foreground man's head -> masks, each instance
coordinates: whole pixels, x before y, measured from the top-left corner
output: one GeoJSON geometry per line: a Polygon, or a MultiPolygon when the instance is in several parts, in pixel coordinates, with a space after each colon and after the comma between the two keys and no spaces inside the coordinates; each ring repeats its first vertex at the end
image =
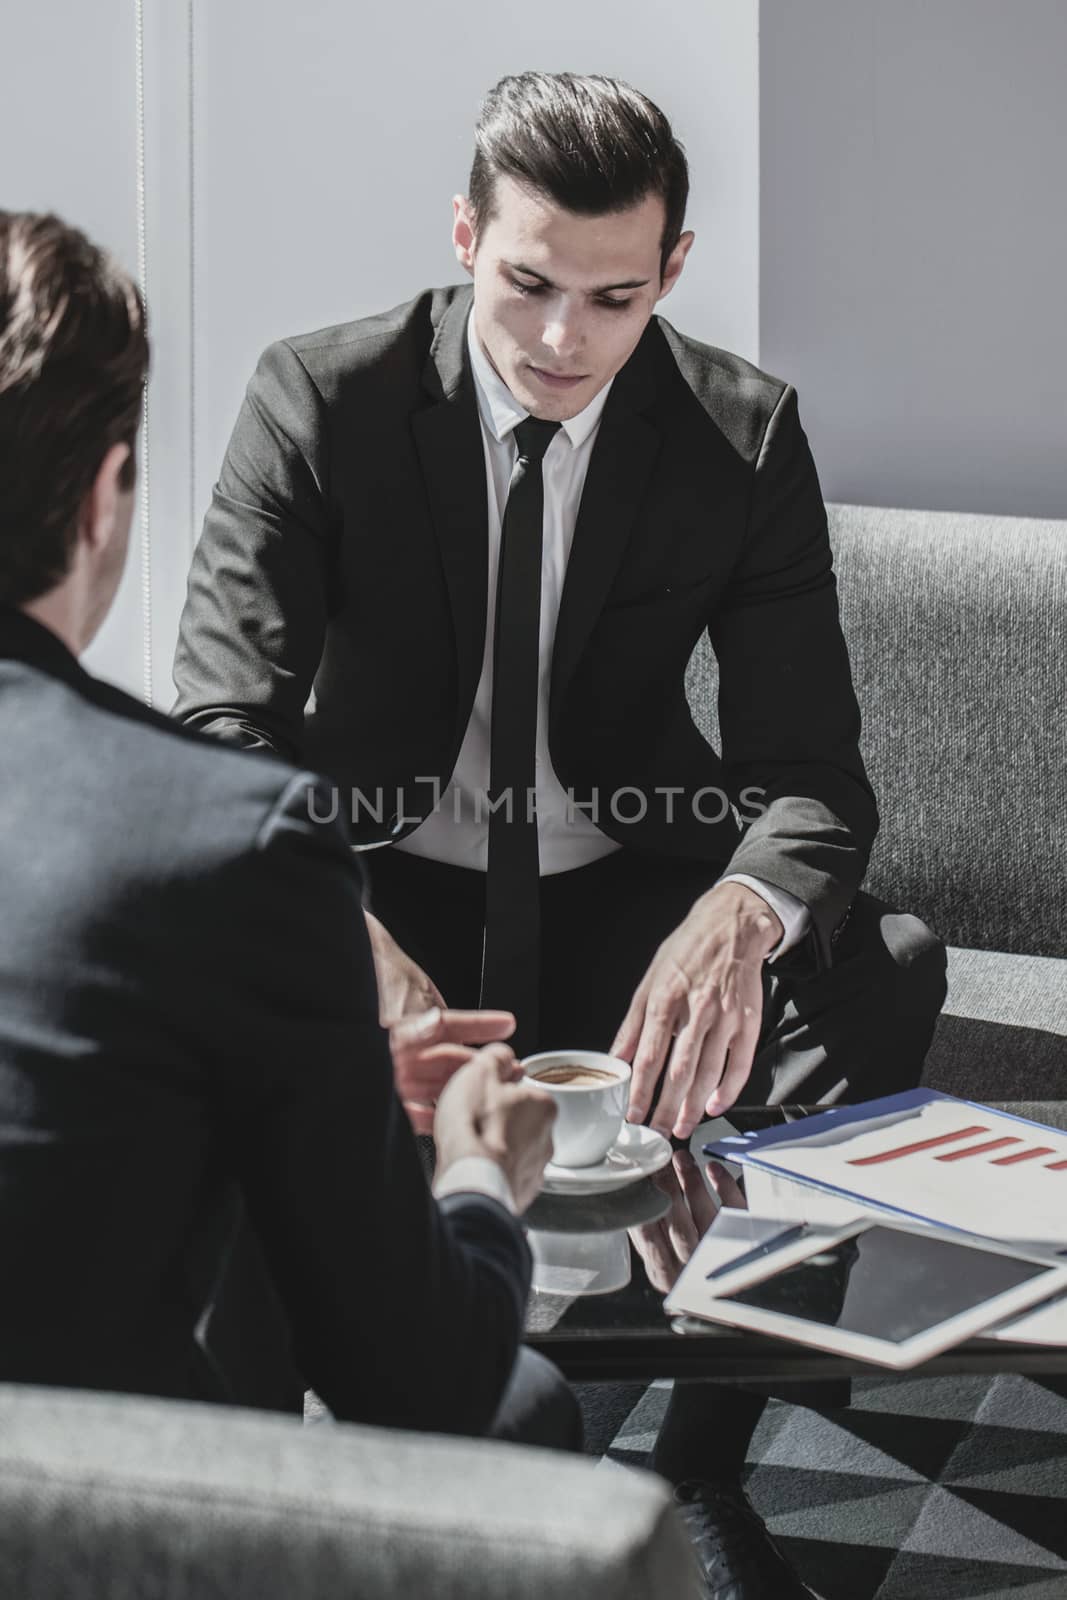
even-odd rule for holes
{"type": "Polygon", "coordinates": [[[0,212],[0,605],[19,607],[57,633],[75,654],[85,649],[105,618],[122,576],[134,503],[135,447],[148,362],[144,309],[135,285],[108,255],[53,215],[0,212]]]}

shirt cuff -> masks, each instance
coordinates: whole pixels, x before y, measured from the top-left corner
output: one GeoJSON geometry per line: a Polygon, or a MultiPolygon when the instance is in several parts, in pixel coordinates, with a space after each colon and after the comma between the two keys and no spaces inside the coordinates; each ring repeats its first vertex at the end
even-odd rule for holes
{"type": "Polygon", "coordinates": [[[488,1157],[472,1155],[458,1159],[434,1180],[433,1193],[438,1200],[459,1193],[479,1193],[500,1202],[513,1217],[517,1214],[514,1198],[507,1178],[501,1167],[488,1157]]]}
{"type": "Polygon", "coordinates": [[[806,905],[791,893],[745,873],[732,873],[724,876],[719,882],[738,882],[748,887],[762,898],[778,916],[784,929],[783,937],[767,956],[767,961],[772,962],[792,948],[804,937],[810,926],[810,913],[806,905]]]}

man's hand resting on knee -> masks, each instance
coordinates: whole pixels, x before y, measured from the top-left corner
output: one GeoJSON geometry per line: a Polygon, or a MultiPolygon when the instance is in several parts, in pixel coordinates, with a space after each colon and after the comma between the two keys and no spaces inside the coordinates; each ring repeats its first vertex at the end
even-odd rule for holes
{"type": "Polygon", "coordinates": [[[628,1121],[640,1123],[647,1116],[664,1063],[667,1068],[652,1116],[653,1128],[686,1139],[704,1116],[720,1114],[735,1102],[750,1073],[762,1024],[762,962],[783,936],[782,923],[763,898],[743,884],[720,883],[697,900],[689,914],[659,948],[637,990],[613,1044],[612,1053],[633,1063],[628,1121]]]}

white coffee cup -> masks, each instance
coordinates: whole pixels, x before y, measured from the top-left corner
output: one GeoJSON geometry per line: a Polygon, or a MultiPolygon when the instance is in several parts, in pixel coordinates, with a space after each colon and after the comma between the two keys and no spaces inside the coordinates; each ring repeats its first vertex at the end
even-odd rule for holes
{"type": "Polygon", "coordinates": [[[565,1050],[541,1053],[527,1058],[521,1063],[528,1080],[552,1096],[557,1106],[557,1115],[553,1128],[553,1162],[560,1166],[575,1168],[591,1166],[602,1161],[621,1132],[629,1095],[630,1064],[604,1053],[584,1050],[565,1050]],[[564,1082],[547,1080],[542,1074],[567,1067],[608,1075],[591,1081],[564,1082]]]}

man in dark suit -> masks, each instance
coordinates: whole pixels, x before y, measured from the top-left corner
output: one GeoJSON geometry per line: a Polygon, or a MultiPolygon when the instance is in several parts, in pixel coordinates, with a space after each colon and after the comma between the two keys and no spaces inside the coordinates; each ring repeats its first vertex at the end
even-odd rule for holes
{"type": "MultiPolygon", "coordinates": [[[[518,1050],[590,1045],[633,1060],[630,1119],[682,1137],[740,1096],[811,1101],[873,1096],[915,1083],[944,993],[944,949],[927,927],[859,890],[878,820],[858,746],[860,722],[838,617],[824,506],[791,386],[682,334],[653,312],[681,274],[694,235],[684,230],[687,163],[662,112],[631,88],[604,78],[528,73],[498,83],[482,110],[468,195],[454,198],[454,248],[474,287],[430,290],[388,313],[271,345],[250,382],[194,559],[175,668],[178,717],[229,742],[309,761],[335,779],[334,801],[373,846],[371,933],[386,1016],[427,1003],[504,1005],[518,1016],[518,1050]],[[721,753],[697,733],[685,697],[685,667],[705,630],[719,660],[721,753]]],[[[692,1396],[684,1430],[665,1429],[661,1465],[674,1477],[693,1475],[692,1396]]],[[[724,1471],[738,1464],[752,1428],[738,1420],[716,1429],[724,1471]]]]}
{"type": "Polygon", "coordinates": [[[256,761],[179,727],[85,672],[76,659],[104,621],[123,569],[134,501],[134,447],[148,355],[138,291],[113,262],[54,217],[0,213],[0,1272],[8,1289],[0,1322],[0,1375],[7,1380],[279,1404],[310,1383],[337,1416],[371,1423],[574,1443],[576,1408],[561,1379],[530,1358],[516,1364],[530,1274],[529,1252],[514,1214],[530,1204],[550,1149],[551,1101],[519,1081],[513,1054],[501,1043],[476,1054],[461,1041],[498,1038],[507,1016],[409,1018],[392,1042],[400,1092],[415,1102],[438,1098],[436,1201],[424,1181],[413,1132],[395,1087],[389,1041],[380,1024],[359,872],[343,824],[316,821],[326,787],[318,777],[274,759],[256,761]],[[234,1240],[247,1284],[260,1273],[256,1320],[202,1336],[226,1301],[234,1240]]]}

